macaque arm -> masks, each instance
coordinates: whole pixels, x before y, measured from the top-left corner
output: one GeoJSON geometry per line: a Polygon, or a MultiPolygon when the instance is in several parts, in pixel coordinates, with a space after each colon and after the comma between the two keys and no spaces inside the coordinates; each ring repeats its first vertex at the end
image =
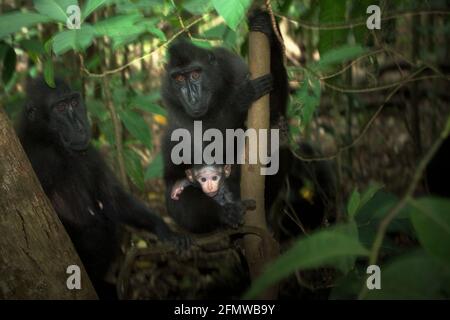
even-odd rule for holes
{"type": "Polygon", "coordinates": [[[171,198],[174,200],[179,200],[179,197],[180,195],[186,187],[192,184],[189,179],[186,178],[176,181],[172,188],[171,193],[171,198]]]}

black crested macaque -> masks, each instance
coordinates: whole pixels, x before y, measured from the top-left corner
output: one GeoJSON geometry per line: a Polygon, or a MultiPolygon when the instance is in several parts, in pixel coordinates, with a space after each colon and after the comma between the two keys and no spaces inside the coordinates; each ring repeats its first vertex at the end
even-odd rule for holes
{"type": "Polygon", "coordinates": [[[220,216],[224,225],[236,228],[242,221],[234,219],[242,217],[246,210],[254,208],[256,204],[254,200],[242,200],[236,199],[225,183],[225,179],[229,177],[231,173],[231,165],[227,164],[228,165],[195,165],[191,168],[186,170],[186,178],[177,181],[174,185],[171,192],[171,198],[174,200],[179,200],[180,195],[186,187],[191,186],[201,188],[205,195],[212,198],[219,206],[224,207],[225,215],[220,216]],[[240,211],[238,214],[233,214],[234,209],[240,211]]]}
{"type": "MultiPolygon", "coordinates": [[[[202,130],[217,129],[225,136],[225,129],[245,129],[245,121],[250,104],[270,91],[271,124],[277,123],[285,113],[288,95],[288,79],[283,62],[281,46],[273,31],[269,14],[257,10],[249,19],[250,30],[263,32],[269,39],[271,47],[271,74],[250,81],[249,68],[241,57],[223,48],[206,49],[198,47],[186,40],[174,43],[169,49],[169,57],[166,74],[163,80],[162,96],[169,113],[167,129],[162,141],[164,164],[164,178],[166,186],[166,201],[168,212],[179,225],[192,232],[201,233],[210,232],[222,227],[228,227],[222,216],[233,216],[233,221],[242,221],[242,213],[238,210],[227,211],[228,207],[223,207],[198,188],[186,188],[180,195],[178,200],[172,199],[171,192],[177,181],[184,179],[186,169],[193,167],[191,163],[174,164],[171,158],[172,148],[178,143],[170,140],[174,130],[181,128],[188,130],[193,137],[194,121],[202,121],[202,130]]],[[[240,169],[235,160],[230,175],[224,183],[235,199],[240,199],[240,169]]],[[[279,192],[280,188],[270,183],[271,177],[268,177],[266,187],[266,193],[279,192]]],[[[226,151],[224,146],[224,156],[226,151]]]]}
{"type": "Polygon", "coordinates": [[[164,221],[141,202],[123,189],[100,155],[90,144],[90,132],[86,109],[80,94],[73,91],[63,81],[56,79],[56,88],[50,88],[41,77],[27,84],[27,103],[19,127],[18,134],[23,147],[42,186],[69,235],[77,251],[100,298],[115,298],[115,289],[104,281],[105,274],[119,247],[119,224],[125,224],[155,233],[161,240],[172,242],[179,248],[187,247],[190,243],[189,237],[172,232],[164,221]]]}

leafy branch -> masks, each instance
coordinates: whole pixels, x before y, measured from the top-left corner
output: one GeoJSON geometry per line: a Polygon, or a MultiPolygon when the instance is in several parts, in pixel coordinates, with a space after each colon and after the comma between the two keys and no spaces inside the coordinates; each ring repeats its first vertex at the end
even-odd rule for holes
{"type": "MultiPolygon", "coordinates": [[[[359,19],[353,22],[349,22],[336,24],[316,24],[304,22],[300,22],[299,20],[295,20],[277,13],[276,16],[283,18],[292,23],[305,29],[314,30],[335,30],[348,29],[360,26],[366,26],[366,19],[359,19]]],[[[394,19],[407,16],[428,15],[450,15],[450,11],[434,10],[429,11],[409,12],[400,12],[385,16],[380,19],[383,21],[394,19]]]]}
{"type": "Polygon", "coordinates": [[[150,52],[129,62],[129,63],[123,65],[117,68],[105,71],[101,73],[93,73],[88,70],[85,65],[83,55],[80,54],[81,70],[86,73],[89,77],[93,77],[98,78],[103,77],[107,75],[116,73],[121,71],[138,62],[147,58],[151,56],[160,50],[165,48],[179,36],[185,32],[190,28],[201,21],[205,19],[208,15],[208,14],[203,15],[203,16],[196,19],[177,32],[169,39],[164,43],[160,45],[156,48],[150,52]]]}
{"type": "MultiPolygon", "coordinates": [[[[429,150],[424,156],[418,165],[413,176],[410,184],[402,198],[397,203],[387,214],[385,218],[380,223],[374,242],[370,251],[369,261],[369,265],[373,265],[377,264],[380,249],[386,232],[389,225],[392,221],[407,204],[412,201],[413,194],[419,183],[428,164],[431,160],[449,134],[450,132],[450,115],[447,119],[446,125],[438,139],[433,144],[429,150]]],[[[365,283],[364,283],[358,297],[359,299],[363,299],[366,295],[368,289],[365,283]]]]}

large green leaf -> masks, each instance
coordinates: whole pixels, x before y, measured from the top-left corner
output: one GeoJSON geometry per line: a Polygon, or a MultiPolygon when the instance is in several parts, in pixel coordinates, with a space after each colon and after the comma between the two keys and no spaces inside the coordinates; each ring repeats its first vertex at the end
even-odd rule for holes
{"type": "Polygon", "coordinates": [[[251,298],[255,296],[266,288],[291,274],[295,271],[333,265],[336,259],[346,257],[364,256],[368,255],[368,250],[361,245],[357,236],[351,234],[339,225],[333,228],[322,230],[299,240],[287,251],[274,262],[268,266],[263,275],[256,280],[245,295],[245,298],[251,298]]]}
{"type": "Polygon", "coordinates": [[[86,103],[88,111],[91,116],[91,117],[96,118],[101,121],[106,121],[104,120],[110,121],[110,117],[106,107],[105,106],[103,101],[94,98],[88,95],[87,99],[87,103],[86,103]]]}
{"type": "Polygon", "coordinates": [[[144,19],[142,15],[138,13],[134,14],[122,15],[109,18],[103,20],[99,22],[94,25],[95,33],[98,36],[107,36],[113,39],[114,44],[114,48],[134,40],[141,34],[147,31],[148,24],[142,23],[144,19]]]}
{"type": "Polygon", "coordinates": [[[30,53],[38,55],[43,55],[45,52],[44,46],[42,42],[36,39],[25,39],[20,42],[20,45],[29,55],[30,53]]]}
{"type": "Polygon", "coordinates": [[[372,184],[362,195],[356,190],[353,192],[350,198],[347,209],[348,214],[351,219],[354,219],[356,215],[365,204],[371,200],[376,193],[380,190],[382,186],[378,184],[372,184]]]}
{"type": "Polygon", "coordinates": [[[345,45],[335,48],[334,48],[325,53],[321,56],[320,61],[312,66],[313,69],[319,71],[323,71],[332,66],[338,64],[343,63],[347,61],[358,57],[368,51],[360,45],[345,45]]]}
{"type": "Polygon", "coordinates": [[[34,0],[34,6],[37,11],[42,14],[54,20],[61,22],[66,23],[68,16],[66,11],[69,6],[74,5],[78,5],[78,0],[34,0]]]}
{"type": "Polygon", "coordinates": [[[53,63],[51,59],[47,59],[44,63],[44,77],[45,81],[50,87],[55,88],[54,72],[54,68],[53,63]]]}
{"type": "Polygon", "coordinates": [[[111,2],[108,0],[87,0],[85,4],[82,9],[82,19],[84,20],[93,12],[109,2],[111,2]]]}
{"type": "Polygon", "coordinates": [[[203,32],[202,37],[209,40],[219,40],[223,41],[222,45],[228,48],[232,49],[236,47],[237,41],[237,33],[233,30],[229,28],[226,24],[222,23],[221,23],[203,32]]]}
{"type": "Polygon", "coordinates": [[[1,39],[13,33],[20,31],[24,27],[29,27],[39,23],[42,23],[50,21],[50,18],[44,15],[39,14],[35,13],[25,12],[11,12],[13,13],[8,13],[1,15],[0,22],[0,39],[1,39]]]}
{"type": "Polygon", "coordinates": [[[313,75],[306,71],[305,72],[305,77],[300,89],[298,90],[295,99],[300,103],[301,107],[301,126],[306,127],[311,121],[313,116],[316,109],[320,105],[321,92],[321,88],[319,79],[313,75]]]}
{"type": "MultiPolygon", "coordinates": [[[[337,269],[343,274],[346,274],[354,268],[356,259],[357,257],[353,255],[348,255],[346,256],[341,256],[331,259],[328,263],[328,265],[332,266],[337,269]]],[[[334,229],[335,231],[356,239],[360,238],[359,237],[359,233],[358,228],[354,220],[344,224],[335,225],[334,229]]]]}
{"type": "Polygon", "coordinates": [[[377,183],[373,183],[365,190],[361,197],[361,202],[360,200],[359,208],[361,208],[365,206],[374,196],[383,186],[377,183]]]}
{"type": "MultiPolygon", "coordinates": [[[[358,225],[359,236],[362,243],[369,246],[372,244],[381,221],[399,200],[395,195],[386,192],[382,190],[377,191],[371,197],[371,193],[378,189],[377,185],[373,185],[362,194],[360,206],[356,214],[355,219],[358,225]],[[372,198],[366,202],[366,198],[372,198]]],[[[388,232],[398,232],[409,235],[411,238],[415,238],[415,233],[410,220],[411,205],[406,205],[388,226],[388,232]]],[[[385,238],[383,242],[383,250],[393,253],[402,249],[402,248],[392,243],[389,238],[385,238]]]]}
{"type": "Polygon", "coordinates": [[[84,49],[90,45],[94,36],[94,29],[90,25],[83,23],[80,29],[67,30],[57,33],[53,38],[52,47],[55,54],[60,55],[70,50],[80,51],[84,49]]]}
{"type": "Polygon", "coordinates": [[[161,107],[155,102],[154,95],[140,95],[135,97],[134,97],[130,103],[131,107],[135,107],[145,111],[160,115],[167,116],[167,110],[161,107]]]}
{"type": "Polygon", "coordinates": [[[448,263],[450,263],[450,200],[446,198],[423,198],[416,201],[411,217],[412,223],[417,233],[421,245],[431,254],[448,263]]]}
{"type": "Polygon", "coordinates": [[[122,36],[130,33],[131,30],[129,28],[133,29],[136,23],[142,19],[142,14],[130,14],[128,15],[121,15],[105,19],[98,22],[94,26],[97,35],[104,35],[110,37],[122,36]]]}
{"type": "Polygon", "coordinates": [[[149,32],[155,36],[160,40],[163,41],[167,41],[167,39],[165,35],[160,29],[155,26],[150,24],[146,24],[146,28],[148,32],[149,32]]]}
{"type": "Polygon", "coordinates": [[[241,21],[245,14],[248,8],[251,3],[251,0],[212,0],[214,7],[220,16],[224,19],[226,23],[231,29],[235,30],[241,21]]]}
{"type": "Polygon", "coordinates": [[[144,104],[140,104],[136,107],[142,110],[150,112],[154,114],[162,115],[163,116],[167,116],[167,112],[166,109],[163,108],[157,104],[148,104],[142,105],[144,104]]]}
{"type": "Polygon", "coordinates": [[[381,266],[381,289],[377,289],[369,290],[366,299],[439,299],[448,298],[449,284],[450,275],[448,267],[436,260],[425,252],[420,250],[397,258],[393,261],[385,266],[381,266]]]}
{"type": "Polygon", "coordinates": [[[348,215],[351,219],[353,219],[360,205],[361,196],[359,192],[355,189],[352,193],[349,200],[347,207],[347,211],[348,215]]]}
{"type": "Polygon", "coordinates": [[[152,147],[151,135],[147,124],[140,114],[131,111],[120,111],[119,115],[123,123],[132,136],[141,141],[147,148],[151,149],[152,147]]]}
{"type": "MultiPolygon", "coordinates": [[[[319,24],[345,23],[346,5],[346,1],[326,0],[321,0],[320,3],[319,24]]],[[[322,55],[329,50],[343,44],[347,42],[348,29],[339,29],[335,30],[319,30],[319,49],[320,55],[322,55]]]]}
{"type": "Polygon", "coordinates": [[[124,154],[125,169],[132,182],[142,191],[144,190],[144,174],[142,169],[141,160],[138,154],[134,151],[126,147],[124,154]]]}
{"type": "Polygon", "coordinates": [[[212,7],[211,2],[210,0],[188,0],[183,2],[183,8],[189,12],[193,14],[203,14],[208,12],[211,11],[212,7]]]}
{"type": "Polygon", "coordinates": [[[161,153],[159,153],[154,159],[148,167],[145,173],[145,179],[159,178],[162,177],[163,173],[163,159],[161,153]]]}

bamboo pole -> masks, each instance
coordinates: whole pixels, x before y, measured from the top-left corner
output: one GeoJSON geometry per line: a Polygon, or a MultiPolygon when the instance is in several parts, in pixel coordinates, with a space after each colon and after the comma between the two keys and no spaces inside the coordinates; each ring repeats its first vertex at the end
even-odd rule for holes
{"type": "MultiPolygon", "coordinates": [[[[271,236],[268,230],[266,221],[264,200],[265,180],[265,176],[260,173],[261,165],[259,159],[257,164],[248,164],[248,152],[249,148],[247,140],[245,151],[246,163],[242,166],[241,177],[241,199],[254,199],[256,203],[256,210],[248,211],[245,215],[245,226],[257,227],[267,236],[261,237],[253,234],[244,236],[244,242],[245,254],[248,264],[252,281],[261,274],[266,264],[277,256],[279,251],[278,244],[271,236]]],[[[270,46],[269,41],[266,35],[260,32],[251,31],[249,37],[249,67],[252,79],[265,75],[270,73],[270,46]]],[[[253,103],[248,113],[247,122],[248,128],[252,128],[257,130],[258,133],[260,129],[268,129],[270,125],[269,95],[265,95],[253,103]]],[[[272,287],[264,292],[259,298],[266,299],[276,299],[279,287],[272,287]]],[[[258,146],[258,151],[267,154],[267,146],[258,146]],[[260,148],[265,148],[265,150],[260,150],[260,148]]]]}

